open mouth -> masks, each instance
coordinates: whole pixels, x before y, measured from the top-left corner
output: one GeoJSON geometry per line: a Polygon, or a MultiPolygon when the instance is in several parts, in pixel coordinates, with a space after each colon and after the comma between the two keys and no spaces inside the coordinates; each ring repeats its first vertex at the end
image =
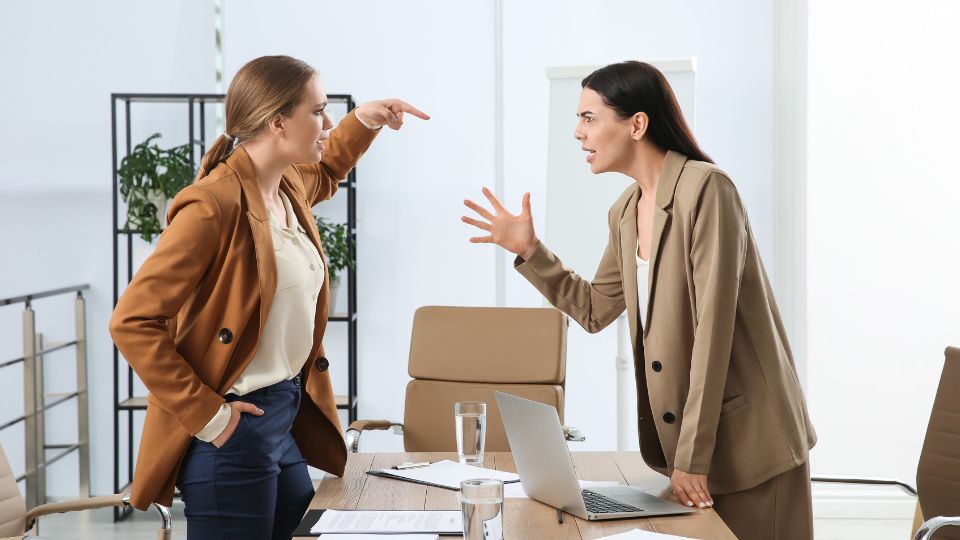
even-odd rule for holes
{"type": "Polygon", "coordinates": [[[596,151],[591,149],[586,148],[582,148],[582,150],[586,151],[588,153],[586,157],[586,161],[591,163],[595,155],[596,151]]]}

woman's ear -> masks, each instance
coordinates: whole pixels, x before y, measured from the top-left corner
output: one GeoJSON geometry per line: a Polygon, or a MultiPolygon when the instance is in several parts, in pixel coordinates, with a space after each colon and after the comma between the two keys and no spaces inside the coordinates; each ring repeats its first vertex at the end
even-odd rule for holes
{"type": "Polygon", "coordinates": [[[278,135],[282,134],[284,130],[284,116],[278,113],[273,116],[267,124],[271,132],[278,135]]]}
{"type": "Polygon", "coordinates": [[[631,120],[631,137],[636,141],[640,141],[644,136],[647,130],[649,123],[649,118],[647,114],[643,112],[639,112],[634,114],[631,120]]]}

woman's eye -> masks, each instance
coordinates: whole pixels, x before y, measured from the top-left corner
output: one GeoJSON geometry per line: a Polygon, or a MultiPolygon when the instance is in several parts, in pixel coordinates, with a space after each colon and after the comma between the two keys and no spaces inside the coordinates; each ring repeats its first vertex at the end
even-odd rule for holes
{"type": "Polygon", "coordinates": [[[590,123],[592,120],[592,118],[590,117],[584,117],[584,121],[587,123],[590,123]]]}

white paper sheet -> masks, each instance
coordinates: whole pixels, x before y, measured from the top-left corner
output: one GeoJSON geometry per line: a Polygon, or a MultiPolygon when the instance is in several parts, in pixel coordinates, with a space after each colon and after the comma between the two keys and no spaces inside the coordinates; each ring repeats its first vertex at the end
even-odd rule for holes
{"type": "MultiPolygon", "coordinates": [[[[519,498],[524,499],[529,498],[523,489],[521,484],[517,483],[518,484],[509,484],[504,486],[504,498],[519,498]]],[[[581,480],[579,482],[582,489],[594,487],[608,487],[622,485],[618,482],[614,481],[591,481],[581,480]]]]}
{"type": "Polygon", "coordinates": [[[458,534],[462,533],[462,514],[460,510],[452,511],[350,511],[326,510],[310,531],[316,534],[339,533],[369,533],[386,534],[413,533],[458,534]]]}
{"type": "Polygon", "coordinates": [[[645,531],[638,529],[601,538],[597,540],[693,540],[689,537],[684,537],[653,532],[645,531]]]}
{"type": "Polygon", "coordinates": [[[462,464],[448,460],[442,460],[425,467],[399,470],[382,469],[382,471],[396,477],[403,478],[440,485],[459,490],[461,481],[480,478],[500,480],[504,482],[514,482],[519,480],[519,476],[516,474],[462,464]]]}

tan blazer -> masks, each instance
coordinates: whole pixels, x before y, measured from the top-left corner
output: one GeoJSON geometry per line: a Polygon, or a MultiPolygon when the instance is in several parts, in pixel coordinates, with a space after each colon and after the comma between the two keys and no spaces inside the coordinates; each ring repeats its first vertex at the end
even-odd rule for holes
{"type": "MultiPolygon", "coordinates": [[[[277,287],[277,271],[268,216],[252,161],[241,145],[206,177],[178,193],[168,213],[168,225],[152,255],[143,264],[120,299],[109,324],[115,344],[148,388],[147,408],[132,490],[132,506],[145,510],[153,501],[170,506],[181,461],[192,439],[218,411],[225,394],[253,357],[277,287]]],[[[322,342],[328,314],[329,278],[327,274],[317,304],[313,346],[303,371],[305,393],[292,430],[307,463],[340,476],[345,468],[346,454],[322,342]]],[[[320,163],[296,165],[283,172],[280,189],[288,196],[297,218],[323,257],[323,251],[310,207],[331,197],[376,136],[350,113],[332,132],[320,163]]]]}
{"type": "Polygon", "coordinates": [[[649,299],[647,321],[638,322],[637,245],[636,205],[641,193],[638,185],[630,186],[609,210],[610,240],[592,283],[563,267],[558,258],[541,244],[527,262],[517,257],[516,267],[546,298],[592,333],[603,329],[626,309],[635,353],[640,447],[646,463],[668,476],[674,468],[708,476],[708,488],[715,493],[737,492],[754,487],[778,474],[804,463],[816,440],[796,373],[787,337],[740,198],[731,180],[713,164],[688,160],[682,154],[668,152],[657,189],[649,280],[649,299]]]}

